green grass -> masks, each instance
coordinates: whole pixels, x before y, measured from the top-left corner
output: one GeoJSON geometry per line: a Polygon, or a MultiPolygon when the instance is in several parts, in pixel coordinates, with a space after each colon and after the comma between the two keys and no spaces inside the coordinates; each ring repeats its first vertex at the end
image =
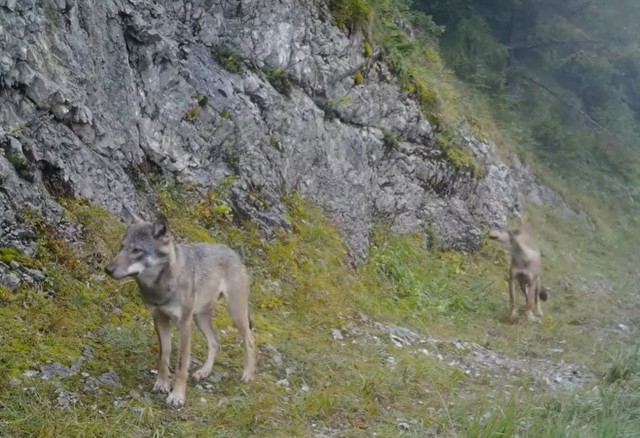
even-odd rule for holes
{"type": "MultiPolygon", "coordinates": [[[[552,212],[529,211],[531,221],[539,229],[548,269],[544,280],[554,290],[541,325],[506,322],[506,256],[501,248],[486,240],[477,254],[423,249],[422,235],[393,236],[382,223],[375,227],[369,262],[354,269],[346,262],[346,249],[338,233],[319,208],[294,196],[286,200],[293,233],[278,233],[275,242],[265,242],[252,224],[234,225],[231,218],[216,222],[202,212],[225,204],[225,184],[202,200],[191,188],[157,180],[155,186],[162,208],[180,239],[229,243],[243,255],[253,277],[251,300],[260,352],[260,375],[252,386],[239,383],[243,354],[224,310],[215,318],[223,346],[214,371],[228,373],[209,393],[189,382],[186,407],[180,412],[165,407],[163,397],[150,394],[157,343],[150,319],[132,281],[115,282],[101,275],[101,267],[116,249],[124,227],[115,218],[84,201],[65,201],[68,217],[83,224],[83,244],[72,247],[41,223],[42,244],[34,262],[47,265],[48,281],[41,288],[20,288],[0,308],[4,331],[0,351],[0,365],[5,371],[0,378],[0,431],[15,436],[233,436],[309,436],[313,425],[342,430],[341,436],[396,436],[401,421],[407,436],[516,436],[511,431],[523,434],[522,423],[532,425],[528,436],[557,436],[562,429],[576,436],[621,436],[630,433],[637,405],[638,360],[629,344],[601,333],[619,317],[612,309],[621,292],[578,298],[585,293],[578,284],[562,283],[569,264],[583,263],[577,277],[606,267],[604,260],[586,251],[593,243],[582,225],[565,222],[552,212]],[[589,387],[574,393],[553,393],[539,387],[534,394],[516,399],[517,387],[531,385],[527,376],[505,377],[513,386],[511,403],[504,395],[503,380],[468,377],[431,355],[420,354],[420,345],[398,349],[371,322],[395,323],[436,339],[473,341],[511,357],[549,357],[588,364],[602,379],[596,392],[589,387]],[[37,369],[48,360],[70,365],[89,345],[95,353],[78,370],[96,377],[112,368],[120,376],[122,387],[100,387],[101,392],[84,393],[85,382],[80,374],[61,380],[44,381],[23,376],[24,370],[37,369]],[[78,394],[79,403],[65,409],[58,408],[56,391],[61,386],[78,394]],[[266,344],[273,346],[281,356],[283,365],[274,364],[266,344]],[[572,240],[572,260],[562,260],[569,253],[562,247],[572,240]],[[337,327],[346,337],[338,342],[330,334],[337,327]],[[10,378],[22,379],[20,387],[7,385],[10,378]],[[565,351],[554,356],[548,351],[560,345],[565,351]],[[277,382],[287,377],[289,389],[277,382]],[[118,396],[125,407],[113,406],[118,396]]],[[[206,346],[195,330],[194,356],[203,359],[206,346]]],[[[39,223],[33,212],[29,221],[39,223]]]]}

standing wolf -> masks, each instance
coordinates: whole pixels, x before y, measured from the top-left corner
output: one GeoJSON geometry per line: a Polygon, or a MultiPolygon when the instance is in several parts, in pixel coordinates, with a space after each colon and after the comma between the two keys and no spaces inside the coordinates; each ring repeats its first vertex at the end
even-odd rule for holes
{"type": "Polygon", "coordinates": [[[226,246],[201,243],[188,245],[175,244],[167,223],[163,216],[154,223],[147,222],[128,211],[125,206],[123,213],[128,226],[119,252],[105,269],[106,273],[116,279],[134,277],[138,284],[143,301],[151,311],[160,346],[157,366],[158,373],[153,392],[169,393],[166,402],[173,407],[184,406],[186,385],[190,363],[192,322],[193,318],[207,341],[208,351],[204,365],[192,375],[197,380],[208,377],[212,370],[216,353],[220,346],[212,324],[212,315],[221,296],[225,299],[231,317],[243,338],[246,350],[246,361],[242,379],[246,383],[253,379],[256,371],[256,352],[248,310],[249,278],[246,269],[236,252],[226,246]],[[179,352],[172,391],[169,377],[169,363],[171,348],[170,322],[177,324],[179,336],[179,352]]]}
{"type": "Polygon", "coordinates": [[[537,315],[542,317],[543,313],[541,307],[540,300],[547,301],[549,291],[541,286],[542,262],[539,248],[528,225],[524,224],[516,228],[507,231],[495,230],[490,231],[489,237],[502,243],[509,249],[511,256],[511,262],[509,276],[510,316],[513,320],[517,315],[515,302],[514,281],[517,281],[526,298],[525,312],[529,320],[535,320],[532,310],[533,301],[535,302],[537,315]]]}

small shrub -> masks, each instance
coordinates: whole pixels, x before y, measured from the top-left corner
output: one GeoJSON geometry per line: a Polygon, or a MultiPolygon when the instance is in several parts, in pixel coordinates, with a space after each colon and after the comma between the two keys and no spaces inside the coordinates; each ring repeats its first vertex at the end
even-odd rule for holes
{"type": "Polygon", "coordinates": [[[224,119],[228,119],[230,118],[230,114],[229,110],[225,108],[220,112],[220,116],[224,119]]]}
{"type": "Polygon", "coordinates": [[[290,97],[292,89],[291,77],[288,73],[279,68],[275,68],[267,66],[262,70],[270,84],[279,92],[285,96],[290,97]]]}
{"type": "Polygon", "coordinates": [[[401,56],[394,56],[391,54],[387,56],[387,63],[389,67],[390,72],[394,75],[400,78],[405,77],[408,73],[408,68],[405,62],[401,56]]]}
{"type": "Polygon", "coordinates": [[[364,79],[362,73],[361,74],[360,70],[357,70],[354,75],[354,85],[361,85],[364,79]]]}
{"type": "Polygon", "coordinates": [[[235,74],[240,74],[244,72],[244,63],[241,57],[234,53],[227,47],[222,46],[220,47],[215,47],[211,49],[212,58],[222,66],[228,71],[235,74]]]}

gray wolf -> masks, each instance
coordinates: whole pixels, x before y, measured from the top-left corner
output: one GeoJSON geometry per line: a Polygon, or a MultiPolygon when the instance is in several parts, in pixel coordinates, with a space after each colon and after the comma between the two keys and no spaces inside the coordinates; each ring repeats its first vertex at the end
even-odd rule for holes
{"type": "Polygon", "coordinates": [[[525,312],[529,320],[535,320],[532,310],[533,303],[535,302],[537,316],[543,317],[540,301],[546,301],[550,295],[548,289],[542,287],[541,280],[542,270],[541,253],[530,226],[525,223],[517,227],[506,231],[494,229],[490,231],[489,237],[502,243],[510,250],[511,260],[508,277],[510,300],[510,316],[513,320],[517,315],[515,301],[514,282],[517,282],[526,298],[525,312]]]}
{"type": "Polygon", "coordinates": [[[246,359],[242,381],[247,382],[253,380],[256,372],[256,350],[249,313],[249,274],[237,253],[227,246],[201,243],[184,245],[175,243],[166,218],[161,217],[153,224],[132,213],[125,207],[123,213],[127,227],[120,250],[105,269],[106,273],[116,279],[133,277],[137,283],[143,300],[153,316],[155,330],[160,344],[157,367],[158,373],[152,392],[169,393],[166,403],[174,408],[184,406],[186,385],[191,357],[191,336],[193,319],[206,339],[208,350],[207,357],[202,367],[193,373],[193,379],[198,380],[208,377],[212,370],[216,354],[220,347],[212,322],[212,315],[220,297],[224,297],[230,316],[243,339],[246,351],[246,359]],[[179,350],[173,388],[169,379],[169,362],[171,350],[171,339],[170,326],[172,322],[177,326],[179,337],[179,350]]]}

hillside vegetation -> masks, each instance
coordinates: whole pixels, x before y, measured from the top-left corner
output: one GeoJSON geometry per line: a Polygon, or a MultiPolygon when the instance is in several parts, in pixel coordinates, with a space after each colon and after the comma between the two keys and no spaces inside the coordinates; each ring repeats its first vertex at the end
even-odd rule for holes
{"type": "MultiPolygon", "coordinates": [[[[186,407],[178,411],[166,408],[163,397],[151,394],[157,344],[151,321],[132,281],[114,282],[101,271],[118,246],[125,227],[113,216],[81,199],[59,199],[69,219],[83,225],[81,244],[68,243],[33,210],[21,214],[39,232],[38,251],[32,259],[4,247],[0,253],[3,262],[47,269],[47,281],[35,287],[24,285],[14,293],[0,287],[0,435],[18,436],[330,436],[631,437],[640,434],[640,357],[637,341],[636,269],[632,255],[636,209],[633,88],[632,72],[634,39],[631,1],[615,0],[618,17],[598,1],[564,2],[560,8],[542,0],[503,2],[440,1],[411,4],[397,0],[329,0],[335,26],[366,34],[365,55],[382,50],[384,59],[439,131],[442,142],[456,143],[459,128],[496,141],[506,156],[514,150],[524,155],[544,179],[587,215],[568,219],[550,208],[528,207],[524,214],[538,232],[545,263],[544,283],[553,291],[540,324],[507,320],[506,258],[503,248],[485,240],[477,254],[423,248],[428,235],[393,236],[384,222],[377,224],[368,262],[352,268],[337,230],[319,208],[293,194],[286,201],[293,232],[279,232],[268,241],[253,224],[233,215],[225,183],[209,194],[157,177],[151,184],[178,240],[228,243],[242,255],[253,277],[251,300],[259,349],[259,377],[251,386],[239,383],[244,354],[224,310],[214,319],[222,344],[212,378],[200,384],[188,382],[186,407]],[[610,48],[580,42],[573,56],[567,38],[613,40],[610,48]],[[505,23],[517,22],[518,35],[505,35],[505,23]],[[534,46],[525,50],[513,50],[516,44],[534,46]]],[[[194,331],[194,358],[201,361],[206,349],[201,335],[194,331]]]]}

